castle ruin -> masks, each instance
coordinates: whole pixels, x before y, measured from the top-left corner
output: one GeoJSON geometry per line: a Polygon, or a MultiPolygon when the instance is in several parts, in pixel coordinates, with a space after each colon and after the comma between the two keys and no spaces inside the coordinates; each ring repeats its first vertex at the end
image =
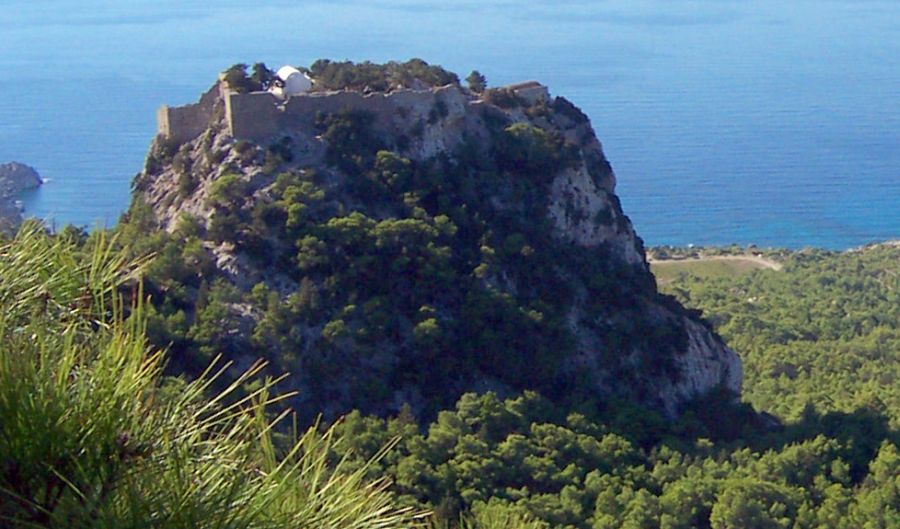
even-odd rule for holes
{"type": "MultiPolygon", "coordinates": [[[[260,143],[274,139],[286,131],[313,128],[318,113],[364,110],[374,115],[376,122],[384,129],[392,129],[399,132],[408,128],[411,121],[427,119],[437,104],[446,111],[459,114],[467,104],[478,104],[478,100],[456,85],[424,89],[401,89],[386,93],[379,92],[366,94],[351,90],[301,93],[284,99],[268,91],[239,93],[229,89],[221,78],[198,102],[178,107],[163,106],[157,111],[158,135],[179,144],[193,140],[217,120],[220,112],[224,112],[224,120],[228,134],[235,138],[260,143]]],[[[531,103],[540,99],[549,99],[548,89],[539,83],[533,81],[503,87],[531,103]]]]}

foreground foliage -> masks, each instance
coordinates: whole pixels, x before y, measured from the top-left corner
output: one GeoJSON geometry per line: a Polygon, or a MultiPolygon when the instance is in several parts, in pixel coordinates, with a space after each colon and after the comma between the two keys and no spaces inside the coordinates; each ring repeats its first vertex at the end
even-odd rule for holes
{"type": "Polygon", "coordinates": [[[409,527],[417,523],[413,511],[394,508],[384,480],[365,480],[368,464],[349,470],[345,460],[331,461],[327,456],[343,442],[332,430],[320,435],[315,429],[292,435],[294,442],[276,443],[265,407],[280,399],[269,395],[273,380],[263,380],[237,398],[237,389],[257,375],[262,365],[254,365],[223,391],[208,399],[205,394],[228,365],[213,367],[192,383],[175,380],[161,385],[162,354],[147,347],[141,290],[132,291],[133,304],[126,309],[117,293],[122,287],[137,288],[137,265],[127,262],[100,233],[91,239],[82,255],[74,242],[63,236],[52,238],[31,226],[24,228],[13,242],[0,247],[0,468],[0,524],[4,527],[214,528],[292,527],[374,528],[409,527]]]}

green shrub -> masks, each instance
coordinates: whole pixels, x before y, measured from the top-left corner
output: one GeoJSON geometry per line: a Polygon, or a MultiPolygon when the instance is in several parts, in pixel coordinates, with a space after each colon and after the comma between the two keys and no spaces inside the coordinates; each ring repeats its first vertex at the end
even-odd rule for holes
{"type": "Polygon", "coordinates": [[[236,242],[242,230],[242,224],[240,219],[237,215],[227,212],[217,212],[212,215],[208,224],[207,232],[210,238],[217,243],[221,243],[227,241],[236,242]]]}
{"type": "Polygon", "coordinates": [[[292,137],[286,136],[277,141],[272,143],[268,148],[268,151],[279,158],[281,161],[288,162],[292,161],[294,157],[292,152],[293,142],[292,137]]]}
{"type": "Polygon", "coordinates": [[[252,76],[248,76],[247,71],[248,66],[242,63],[238,63],[230,67],[223,72],[223,78],[228,88],[239,93],[243,93],[262,90],[267,86],[263,84],[271,80],[271,73],[266,69],[264,64],[258,63],[254,65],[252,76]]]}
{"type": "Polygon", "coordinates": [[[483,92],[486,88],[487,84],[485,76],[476,70],[474,70],[466,77],[466,81],[470,90],[474,92],[479,93],[483,92]]]}
{"type": "Polygon", "coordinates": [[[483,99],[489,103],[505,109],[520,108],[518,107],[528,106],[528,102],[513,91],[505,88],[495,88],[486,90],[483,93],[483,99]]]}
{"type": "Polygon", "coordinates": [[[228,173],[221,176],[210,184],[207,200],[208,205],[221,210],[228,211],[234,211],[240,208],[246,198],[247,192],[247,182],[238,174],[228,173]]]}
{"type": "Polygon", "coordinates": [[[335,62],[328,60],[319,60],[312,64],[309,70],[310,75],[315,79],[315,88],[322,90],[355,90],[360,91],[366,89],[382,92],[388,91],[396,87],[413,88],[420,83],[432,87],[448,85],[459,85],[459,80],[456,75],[438,66],[433,66],[420,59],[412,59],[404,63],[400,63],[392,61],[384,64],[377,64],[369,62],[355,63],[349,61],[335,62]]]}
{"type": "Polygon", "coordinates": [[[177,182],[178,186],[178,191],[179,197],[184,198],[192,194],[197,187],[198,183],[190,172],[179,173],[177,182]]]}
{"type": "Polygon", "coordinates": [[[376,152],[383,148],[382,142],[376,135],[373,129],[374,115],[364,111],[344,111],[334,114],[324,114],[317,116],[316,125],[321,132],[323,139],[327,142],[326,159],[327,163],[337,167],[350,175],[361,173],[371,162],[376,152]]]}
{"type": "Polygon", "coordinates": [[[572,161],[572,149],[556,134],[525,123],[516,123],[503,130],[496,143],[496,148],[498,163],[502,169],[516,173],[520,173],[534,177],[542,177],[542,181],[548,180],[572,161]]]}

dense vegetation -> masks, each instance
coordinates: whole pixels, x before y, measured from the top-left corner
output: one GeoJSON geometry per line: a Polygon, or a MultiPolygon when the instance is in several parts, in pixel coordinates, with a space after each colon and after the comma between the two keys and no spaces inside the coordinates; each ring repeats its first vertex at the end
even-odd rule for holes
{"type": "Polygon", "coordinates": [[[336,90],[343,89],[385,92],[397,88],[419,88],[444,86],[450,84],[459,85],[459,78],[455,74],[435,65],[430,65],[421,59],[415,58],[402,63],[393,61],[382,64],[367,62],[354,63],[349,61],[337,62],[324,59],[318,60],[311,65],[308,71],[310,76],[315,80],[315,89],[320,90],[336,90]]]}
{"type": "Polygon", "coordinates": [[[797,420],[814,409],[821,412],[834,411],[849,412],[864,406],[878,411],[889,418],[894,429],[900,426],[900,247],[885,245],[860,251],[839,253],[820,250],[808,250],[784,255],[782,272],[760,270],[741,277],[724,277],[704,280],[687,273],[664,288],[687,305],[701,309],[731,346],[740,352],[745,361],[745,399],[759,409],[766,410],[788,420],[797,420]]]}
{"type": "Polygon", "coordinates": [[[399,434],[404,441],[377,468],[396,479],[396,489],[410,504],[433,507],[438,515],[452,520],[456,511],[483,507],[527,513],[555,527],[630,528],[892,528],[900,526],[900,445],[898,392],[900,304],[900,247],[879,247],[860,252],[837,253],[821,251],[783,252],[785,271],[761,271],[729,278],[701,279],[685,274],[668,288],[689,304],[702,308],[733,345],[745,353],[745,400],[781,419],[758,414],[713,395],[690,406],[678,422],[670,424],[623,402],[604,409],[559,407],[531,393],[504,400],[492,395],[466,395],[422,432],[403,415],[387,420],[352,414],[338,427],[352,438],[358,453],[370,453],[386,439],[399,434]]]}
{"type": "Polygon", "coordinates": [[[20,527],[412,527],[412,513],[391,504],[435,509],[435,525],[456,525],[462,512],[465,527],[690,528],[895,528],[900,521],[900,439],[896,427],[896,385],[885,379],[897,370],[897,248],[883,247],[851,253],[801,252],[787,256],[784,271],[702,281],[686,275],[670,286],[679,296],[707,306],[708,315],[735,341],[757,336],[764,343],[746,356],[748,399],[785,404],[768,408],[786,419],[782,425],[716,394],[694,403],[675,424],[625,401],[562,406],[530,392],[504,399],[492,394],[466,394],[424,430],[406,410],[389,420],[352,413],[322,434],[310,429],[294,444],[273,438],[262,406],[278,399],[268,396],[271,380],[210,397],[212,372],[192,383],[161,378],[161,356],[146,346],[143,336],[147,314],[134,278],[145,263],[130,263],[100,231],[88,237],[71,229],[51,238],[28,227],[0,250],[0,382],[0,515],[7,526],[20,527]],[[805,375],[772,386],[765,375],[772,359],[789,357],[805,375]],[[825,360],[802,352],[811,338],[805,309],[822,316],[816,325],[825,360]],[[767,312],[746,301],[748,293],[767,300],[767,312]],[[862,376],[854,376],[830,362],[849,362],[862,376]],[[395,500],[376,484],[390,477],[395,500]],[[125,292],[135,303],[127,308],[115,292],[125,292]],[[735,325],[754,313],[753,326],[735,325]],[[827,312],[837,298],[843,313],[827,312]],[[865,376],[871,372],[885,375],[874,382],[865,376]],[[883,352],[873,356],[871,341],[883,352]]]}
{"type": "MultiPolygon", "coordinates": [[[[431,65],[420,59],[415,58],[402,63],[393,61],[382,64],[367,62],[356,63],[349,61],[336,62],[322,59],[315,62],[308,68],[300,67],[301,71],[306,72],[314,81],[313,89],[318,91],[331,90],[348,90],[386,92],[400,88],[413,88],[418,89],[451,85],[460,85],[458,76],[438,66],[431,65]]],[[[224,80],[231,89],[240,92],[267,90],[272,82],[276,81],[275,73],[263,63],[255,63],[248,75],[248,65],[241,63],[230,67],[223,72],[224,80]]],[[[476,91],[481,91],[486,87],[484,77],[479,75],[470,78],[469,85],[476,91]]]]}
{"type": "Polygon", "coordinates": [[[728,529],[761,528],[894,528],[900,520],[900,456],[896,432],[888,433],[883,415],[865,409],[849,414],[811,415],[774,433],[756,433],[749,415],[714,399],[699,404],[675,425],[647,424],[643,410],[623,405],[618,418],[594,418],[557,408],[530,393],[503,401],[491,394],[479,396],[465,395],[453,410],[445,411],[423,434],[404,416],[386,421],[350,414],[339,427],[363,455],[395,434],[404,438],[376,472],[385,472],[397,481],[395,488],[410,504],[431,506],[439,517],[453,521],[458,510],[491,507],[533,516],[552,527],[605,528],[705,528],[728,529]],[[713,433],[717,422],[735,422],[746,427],[739,438],[728,441],[697,436],[713,433]],[[662,434],[662,438],[644,445],[640,442],[662,434]]]}
{"type": "Polygon", "coordinates": [[[275,78],[275,73],[271,70],[263,63],[255,63],[250,74],[247,73],[248,65],[242,63],[238,63],[228,68],[222,73],[224,81],[230,89],[240,93],[267,90],[275,78]]]}

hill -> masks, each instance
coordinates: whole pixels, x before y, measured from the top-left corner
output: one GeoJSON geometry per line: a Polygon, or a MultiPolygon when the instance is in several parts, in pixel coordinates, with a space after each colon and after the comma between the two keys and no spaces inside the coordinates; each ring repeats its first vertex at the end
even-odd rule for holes
{"type": "Polygon", "coordinates": [[[320,62],[307,69],[317,90],[283,100],[263,90],[272,74],[260,64],[247,77],[239,64],[192,106],[161,110],[161,133],[150,149],[145,170],[134,179],[134,201],[119,230],[137,253],[158,252],[147,282],[157,309],[151,334],[156,343],[169,346],[181,369],[199,369],[217,351],[244,364],[261,355],[292,375],[288,383],[301,391],[295,406],[334,417],[355,408],[378,414],[396,412],[406,403],[421,420],[452,404],[463,392],[492,390],[504,396],[529,388],[558,401],[583,402],[625,398],[675,416],[683,404],[718,387],[740,391],[741,362],[699,318],[657,291],[638,239],[615,194],[615,177],[585,114],[538,83],[475,91],[460,86],[455,75],[420,61],[383,65],[320,62]]]}

